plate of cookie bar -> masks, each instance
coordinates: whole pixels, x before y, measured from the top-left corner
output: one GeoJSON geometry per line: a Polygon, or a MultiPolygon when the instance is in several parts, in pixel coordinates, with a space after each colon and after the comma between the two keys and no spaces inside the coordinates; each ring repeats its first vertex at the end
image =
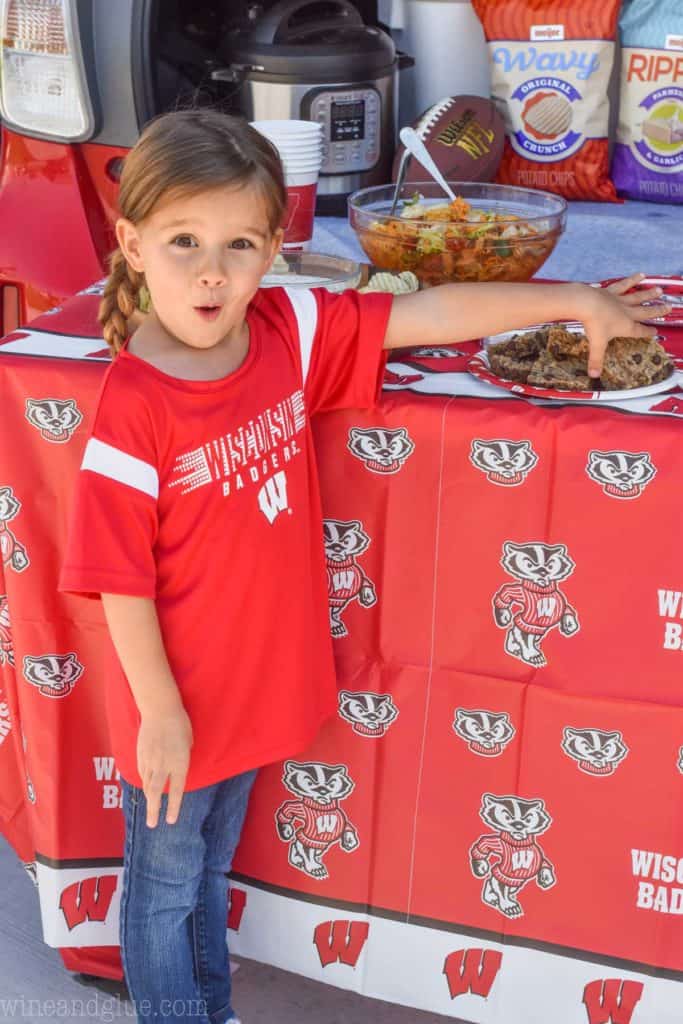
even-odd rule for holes
{"type": "Polygon", "coordinates": [[[602,376],[598,379],[589,378],[587,370],[588,343],[582,324],[565,322],[531,327],[520,331],[508,332],[484,339],[483,348],[470,359],[467,368],[478,379],[518,394],[564,401],[618,401],[649,396],[669,389],[676,384],[676,371],[673,360],[656,338],[615,338],[610,341],[605,357],[602,376]]]}

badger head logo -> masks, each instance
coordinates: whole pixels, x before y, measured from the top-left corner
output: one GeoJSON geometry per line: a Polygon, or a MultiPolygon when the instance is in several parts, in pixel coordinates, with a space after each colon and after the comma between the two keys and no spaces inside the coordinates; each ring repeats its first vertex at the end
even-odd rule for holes
{"type": "Polygon", "coordinates": [[[656,474],[656,469],[650,459],[649,453],[645,452],[633,453],[621,451],[610,451],[606,452],[594,450],[589,452],[586,470],[589,477],[602,486],[603,492],[608,496],[620,499],[633,499],[639,497],[647,485],[656,474]]]}
{"type": "Polygon", "coordinates": [[[457,736],[466,742],[470,751],[483,757],[493,757],[501,755],[515,734],[515,730],[510,721],[509,715],[504,712],[497,713],[485,710],[469,710],[458,707],[455,711],[455,719],[453,723],[453,729],[457,736]]]}
{"type": "Polygon", "coordinates": [[[473,466],[482,471],[490,482],[502,486],[516,486],[522,484],[539,460],[528,439],[516,442],[502,439],[490,440],[473,439],[469,458],[473,466]]]}
{"type": "Polygon", "coordinates": [[[40,400],[26,399],[26,419],[39,430],[41,435],[44,439],[53,443],[64,443],[70,440],[75,430],[82,421],[82,415],[73,399],[63,400],[46,399],[40,400]]]}
{"type": "Polygon", "coordinates": [[[593,776],[611,776],[628,753],[628,748],[623,741],[622,735],[619,731],[608,732],[596,729],[577,729],[565,727],[563,736],[562,749],[567,755],[576,761],[579,769],[586,774],[593,776]]]}
{"type": "Polygon", "coordinates": [[[680,773],[683,774],[683,745],[679,748],[678,755],[677,766],[680,773]]]}
{"type": "Polygon", "coordinates": [[[8,487],[0,487],[0,523],[5,523],[15,518],[21,508],[21,503],[13,494],[12,488],[8,487]]]}
{"type": "Polygon", "coordinates": [[[344,562],[365,552],[370,543],[370,538],[363,530],[360,521],[340,521],[326,518],[323,522],[324,532],[324,545],[326,557],[329,563],[344,562]]]}
{"type": "Polygon", "coordinates": [[[501,564],[510,575],[520,580],[524,580],[540,586],[545,586],[562,581],[572,574],[575,564],[568,554],[566,546],[562,544],[551,545],[540,543],[517,544],[507,541],[504,545],[504,553],[501,564]]]}
{"type": "Polygon", "coordinates": [[[284,763],[283,784],[295,795],[318,804],[326,805],[345,798],[354,790],[354,781],[349,777],[346,765],[330,765],[326,763],[308,762],[298,762],[291,760],[284,763]]]}
{"type": "Polygon", "coordinates": [[[355,692],[343,690],[339,693],[339,716],[351,724],[355,733],[364,737],[373,738],[384,736],[388,728],[398,715],[398,709],[394,704],[390,694],[381,694],[370,692],[355,692]]]}
{"type": "Polygon", "coordinates": [[[351,453],[363,462],[368,470],[381,475],[397,473],[414,450],[414,445],[405,428],[391,429],[374,428],[370,429],[352,428],[349,433],[348,448],[351,453]]]}
{"type": "Polygon", "coordinates": [[[28,682],[37,687],[40,693],[49,697],[65,697],[72,691],[76,681],[80,678],[84,670],[75,653],[71,652],[65,655],[25,656],[23,660],[23,675],[28,682]]]}

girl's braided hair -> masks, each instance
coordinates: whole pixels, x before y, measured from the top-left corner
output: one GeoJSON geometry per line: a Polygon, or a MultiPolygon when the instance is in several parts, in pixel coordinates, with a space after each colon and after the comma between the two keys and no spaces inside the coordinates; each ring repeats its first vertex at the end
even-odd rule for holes
{"type": "MultiPolygon", "coordinates": [[[[148,216],[162,197],[195,195],[211,188],[253,186],[260,188],[265,200],[270,230],[273,234],[280,227],[286,204],[286,193],[281,162],[275,147],[243,119],[205,108],[181,110],[159,116],[148,124],[136,144],[125,159],[120,184],[118,203],[121,215],[136,225],[148,216]]],[[[145,284],[145,276],[129,265],[121,249],[117,248],[109,258],[110,273],[106,282],[98,314],[104,337],[114,356],[122,346],[127,335],[126,322],[135,311],[140,290],[145,284]]]]}

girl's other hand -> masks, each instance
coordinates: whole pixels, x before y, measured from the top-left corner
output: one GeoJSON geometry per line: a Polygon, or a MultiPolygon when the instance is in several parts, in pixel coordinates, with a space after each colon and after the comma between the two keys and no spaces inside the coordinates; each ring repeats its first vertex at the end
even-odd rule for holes
{"type": "Polygon", "coordinates": [[[664,315],[671,307],[663,303],[646,306],[642,303],[657,301],[662,292],[661,288],[650,288],[631,292],[643,279],[646,275],[639,273],[613,283],[605,288],[588,288],[589,294],[585,295],[586,307],[580,318],[583,322],[589,345],[588,374],[596,379],[602,372],[604,357],[609,341],[616,337],[655,337],[658,329],[641,321],[664,315]]]}
{"type": "Polygon", "coordinates": [[[188,769],[193,738],[191,722],[181,703],[174,707],[142,718],[137,743],[137,763],[147,803],[147,826],[153,828],[157,826],[162,795],[167,779],[170,779],[166,820],[167,824],[174,824],[178,819],[188,769]]]}

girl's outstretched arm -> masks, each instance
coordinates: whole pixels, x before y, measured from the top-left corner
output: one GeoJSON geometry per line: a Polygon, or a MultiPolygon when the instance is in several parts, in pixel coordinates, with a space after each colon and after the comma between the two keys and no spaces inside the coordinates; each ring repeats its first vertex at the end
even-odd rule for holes
{"type": "Polygon", "coordinates": [[[137,745],[137,763],[147,803],[147,826],[156,828],[162,792],[169,777],[170,781],[166,822],[173,825],[178,817],[188,769],[192,742],[192,728],[166,655],[154,601],[148,598],[103,593],[101,597],[108,628],[141,716],[137,745]]]}
{"type": "Polygon", "coordinates": [[[384,347],[393,348],[414,345],[428,346],[448,344],[557,320],[578,320],[584,324],[590,351],[588,369],[590,376],[598,377],[601,373],[604,354],[610,339],[618,336],[647,337],[656,335],[657,328],[643,324],[642,320],[661,315],[670,308],[664,305],[643,306],[644,302],[656,300],[662,289],[656,288],[625,294],[646,276],[638,273],[603,289],[577,283],[555,284],[468,283],[443,285],[395,298],[389,320],[384,347]]]}

